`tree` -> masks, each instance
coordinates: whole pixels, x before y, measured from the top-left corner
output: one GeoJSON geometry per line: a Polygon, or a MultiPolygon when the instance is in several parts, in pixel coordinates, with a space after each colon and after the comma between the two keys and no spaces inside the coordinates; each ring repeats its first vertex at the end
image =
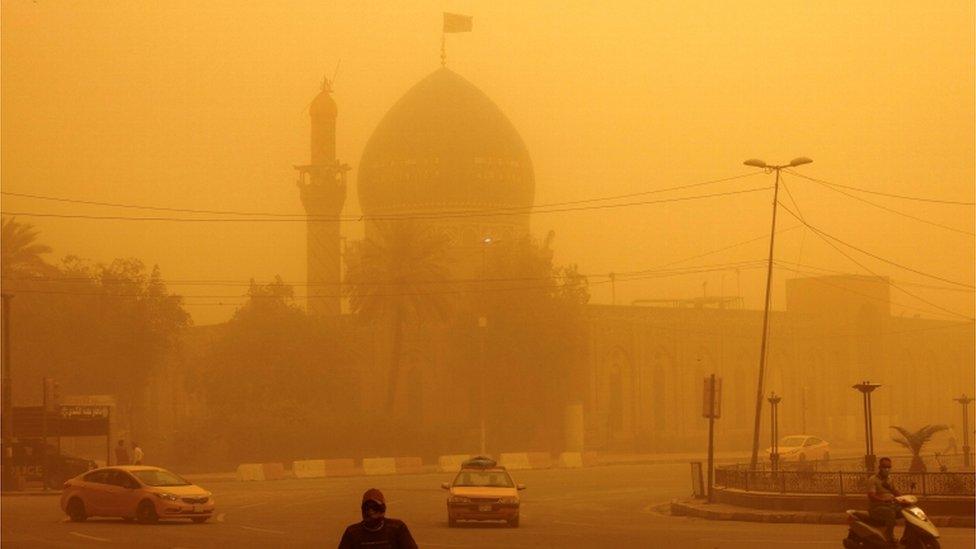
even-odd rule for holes
{"type": "Polygon", "coordinates": [[[352,311],[371,323],[389,323],[391,331],[391,350],[388,379],[386,408],[391,415],[394,409],[403,341],[404,326],[409,323],[421,324],[446,318],[448,301],[444,292],[444,284],[448,279],[447,256],[448,242],[443,236],[414,221],[392,221],[376,224],[376,238],[367,238],[354,244],[347,256],[346,283],[342,289],[349,297],[352,311]]]}
{"type": "Polygon", "coordinates": [[[41,255],[51,253],[52,249],[48,246],[37,242],[39,232],[32,225],[18,222],[14,217],[4,217],[0,223],[0,267],[4,279],[13,276],[25,276],[32,277],[52,275],[57,273],[57,269],[45,262],[41,255]]]}
{"type": "Polygon", "coordinates": [[[235,313],[231,321],[222,326],[204,358],[207,367],[201,369],[202,384],[205,388],[209,414],[206,433],[209,437],[207,444],[226,448],[227,458],[260,461],[279,461],[312,455],[325,456],[342,440],[349,449],[346,427],[337,418],[348,418],[354,391],[340,366],[344,361],[342,339],[330,324],[309,317],[293,302],[293,288],[277,277],[269,284],[250,283],[247,300],[235,313]]]}
{"type": "Polygon", "coordinates": [[[947,425],[926,425],[917,431],[913,432],[899,426],[893,426],[889,427],[899,432],[899,436],[893,436],[892,440],[911,451],[913,457],[909,472],[926,472],[926,467],[921,457],[921,452],[924,445],[928,443],[934,434],[948,429],[947,425]]]}

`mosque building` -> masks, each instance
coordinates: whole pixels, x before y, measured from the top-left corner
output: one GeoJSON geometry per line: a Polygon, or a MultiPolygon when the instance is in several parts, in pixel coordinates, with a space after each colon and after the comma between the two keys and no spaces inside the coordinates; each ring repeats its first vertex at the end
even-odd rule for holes
{"type": "MultiPolygon", "coordinates": [[[[952,399],[963,388],[942,386],[940,379],[969,379],[972,385],[974,354],[971,323],[896,317],[890,311],[889,280],[880,277],[836,276],[793,279],[787,283],[787,310],[772,312],[765,392],[773,390],[782,396],[780,433],[808,433],[839,442],[855,442],[861,432],[860,395],[850,386],[868,378],[887,386],[875,394],[876,431],[886,432],[888,424],[948,423],[956,411],[952,399]],[[914,410],[910,419],[901,411],[914,410]]],[[[366,238],[377,238],[380,225],[400,216],[420,218],[427,229],[443,234],[450,244],[452,278],[479,277],[486,242],[513,240],[529,235],[535,185],[532,159],[515,126],[483,91],[455,72],[443,66],[416,83],[388,111],[369,138],[359,162],[356,188],[366,221],[366,238]]],[[[762,311],[740,309],[738,297],[707,300],[676,300],[665,306],[587,305],[585,389],[573,398],[582,408],[579,428],[583,448],[640,451],[701,449],[708,425],[701,415],[703,378],[712,372],[723,378],[723,411],[717,437],[718,443],[740,447],[752,438],[762,311]]],[[[341,211],[346,191],[346,167],[335,160],[335,104],[327,85],[312,104],[311,164],[299,167],[301,198],[308,214],[308,283],[338,284],[340,280],[340,224],[320,221],[341,211]]],[[[471,431],[470,421],[443,413],[460,405],[452,364],[464,359],[445,352],[443,329],[428,326],[409,337],[403,355],[405,384],[398,412],[419,423],[471,431]]],[[[355,369],[368,378],[381,377],[385,339],[373,335],[355,369]]],[[[310,296],[307,309],[311,315],[339,315],[339,298],[310,296]]]]}

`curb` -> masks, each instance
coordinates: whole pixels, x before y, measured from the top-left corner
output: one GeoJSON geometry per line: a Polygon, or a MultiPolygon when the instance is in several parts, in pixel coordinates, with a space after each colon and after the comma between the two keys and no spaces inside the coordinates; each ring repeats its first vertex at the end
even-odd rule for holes
{"type": "MultiPolygon", "coordinates": [[[[685,516],[701,518],[709,520],[719,520],[749,522],[776,523],[837,524],[847,524],[847,519],[846,513],[831,512],[821,513],[817,512],[777,511],[767,511],[724,505],[719,509],[708,509],[709,504],[705,503],[672,501],[670,505],[670,513],[675,516],[685,516]]],[[[930,516],[929,519],[938,527],[949,527],[972,528],[976,527],[974,517],[964,516],[930,516]]]]}
{"type": "Polygon", "coordinates": [[[60,496],[62,492],[59,490],[51,490],[47,491],[6,491],[0,492],[0,496],[5,497],[25,497],[48,496],[60,496]]]}

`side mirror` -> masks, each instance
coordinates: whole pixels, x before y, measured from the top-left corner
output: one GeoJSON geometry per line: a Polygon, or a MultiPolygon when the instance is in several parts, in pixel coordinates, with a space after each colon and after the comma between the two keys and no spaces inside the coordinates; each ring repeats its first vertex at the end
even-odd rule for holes
{"type": "Polygon", "coordinates": [[[517,484],[516,486],[517,490],[521,491],[526,489],[526,485],[524,484],[517,484]]]}
{"type": "Polygon", "coordinates": [[[441,488],[445,490],[449,490],[450,488],[450,483],[446,482],[442,483],[441,484],[441,488]]]}

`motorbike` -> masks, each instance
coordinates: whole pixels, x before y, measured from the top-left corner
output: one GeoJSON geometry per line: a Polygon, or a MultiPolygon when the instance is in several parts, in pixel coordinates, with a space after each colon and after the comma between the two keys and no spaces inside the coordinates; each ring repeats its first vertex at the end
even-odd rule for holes
{"type": "MultiPolygon", "coordinates": [[[[905,522],[904,531],[899,543],[910,549],[936,549],[940,547],[938,530],[917,504],[917,497],[910,495],[903,495],[893,499],[900,507],[899,512],[901,517],[905,522]]],[[[879,547],[891,547],[884,538],[883,524],[879,523],[871,518],[868,512],[856,510],[846,510],[849,527],[848,537],[843,540],[843,546],[847,549],[865,549],[879,547]]]]}

